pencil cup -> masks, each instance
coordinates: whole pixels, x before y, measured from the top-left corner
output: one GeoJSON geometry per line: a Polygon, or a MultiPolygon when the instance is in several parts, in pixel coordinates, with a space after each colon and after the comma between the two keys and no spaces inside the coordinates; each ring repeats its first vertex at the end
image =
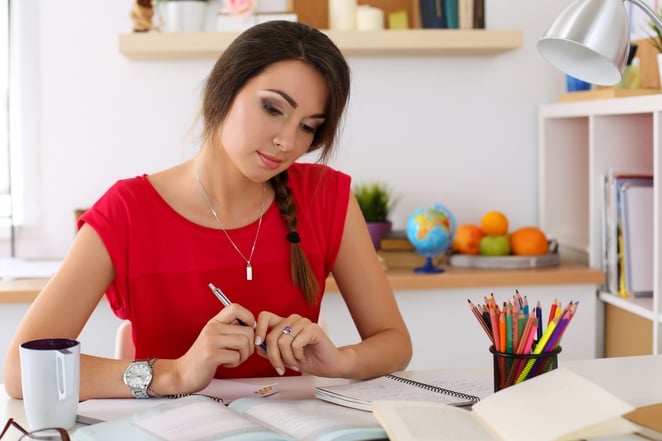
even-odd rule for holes
{"type": "Polygon", "coordinates": [[[536,354],[521,354],[505,353],[496,351],[494,346],[490,346],[490,351],[493,355],[494,391],[496,392],[504,388],[557,368],[558,363],[557,356],[561,351],[561,347],[557,346],[553,351],[536,354]]]}

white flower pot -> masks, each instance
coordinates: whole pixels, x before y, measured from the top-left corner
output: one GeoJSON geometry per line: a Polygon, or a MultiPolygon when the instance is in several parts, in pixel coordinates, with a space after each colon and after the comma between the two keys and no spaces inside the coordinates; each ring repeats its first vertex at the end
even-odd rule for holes
{"type": "Polygon", "coordinates": [[[203,31],[207,9],[207,2],[198,0],[179,0],[177,1],[166,1],[161,6],[161,12],[163,19],[163,32],[198,32],[203,31]]]}
{"type": "Polygon", "coordinates": [[[659,89],[660,88],[662,88],[662,53],[657,53],[658,72],[660,83],[659,89]]]}

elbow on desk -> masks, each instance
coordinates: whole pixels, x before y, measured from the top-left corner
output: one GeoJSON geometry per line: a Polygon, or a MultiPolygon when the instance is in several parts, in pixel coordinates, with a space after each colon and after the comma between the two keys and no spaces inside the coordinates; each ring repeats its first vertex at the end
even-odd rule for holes
{"type": "Polygon", "coordinates": [[[22,399],[22,391],[20,367],[19,362],[10,355],[7,355],[4,368],[4,377],[3,381],[6,393],[9,397],[17,399],[22,399]]]}

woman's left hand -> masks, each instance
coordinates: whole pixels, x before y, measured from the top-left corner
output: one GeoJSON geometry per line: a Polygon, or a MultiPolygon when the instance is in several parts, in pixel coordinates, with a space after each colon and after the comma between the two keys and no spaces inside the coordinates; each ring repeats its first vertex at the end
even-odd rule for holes
{"type": "Polygon", "coordinates": [[[265,341],[267,346],[266,352],[259,347],[259,341],[255,341],[258,354],[267,357],[279,375],[283,375],[286,368],[313,375],[329,377],[336,377],[344,370],[343,365],[347,362],[344,358],[342,351],[337,348],[319,325],[306,318],[296,314],[291,315],[285,318],[269,312],[261,312],[258,317],[255,332],[256,337],[265,341]]]}

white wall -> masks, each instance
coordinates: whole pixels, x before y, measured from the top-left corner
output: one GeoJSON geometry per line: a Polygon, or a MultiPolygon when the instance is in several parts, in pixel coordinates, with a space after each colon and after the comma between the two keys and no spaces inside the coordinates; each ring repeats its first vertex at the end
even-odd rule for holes
{"type": "MultiPolygon", "coordinates": [[[[338,154],[331,164],[353,175],[355,180],[388,179],[401,198],[393,216],[396,228],[403,228],[411,211],[440,201],[453,211],[458,222],[477,222],[483,213],[494,208],[507,213],[514,227],[536,223],[537,108],[540,103],[556,101],[564,86],[563,75],[544,61],[534,48],[537,39],[569,0],[486,0],[487,28],[523,30],[524,47],[498,56],[349,57],[353,75],[352,97],[338,154]]],[[[14,3],[20,19],[19,39],[21,124],[15,134],[20,140],[25,178],[26,222],[18,229],[17,252],[18,257],[63,257],[74,235],[73,209],[91,205],[115,180],[165,168],[191,156],[198,146],[193,128],[199,105],[200,86],[215,60],[161,61],[130,61],[118,52],[118,34],[131,31],[129,12],[133,1],[24,0],[14,3]]]]}

